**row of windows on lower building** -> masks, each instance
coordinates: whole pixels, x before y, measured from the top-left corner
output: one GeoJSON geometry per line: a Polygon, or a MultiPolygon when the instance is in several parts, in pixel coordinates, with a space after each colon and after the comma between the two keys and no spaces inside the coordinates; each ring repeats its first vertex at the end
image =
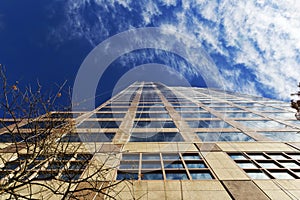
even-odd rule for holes
{"type": "MultiPolygon", "coordinates": [[[[117,180],[129,179],[136,180],[189,180],[206,179],[216,179],[211,169],[206,162],[198,152],[185,152],[183,153],[123,153],[117,171],[117,180]]],[[[29,154],[21,154],[14,160],[5,163],[0,170],[0,179],[16,171],[20,170],[23,165],[27,165],[24,175],[19,178],[24,179],[31,179],[44,180],[56,178],[62,179],[66,181],[71,180],[77,180],[82,174],[88,165],[93,156],[92,154],[61,154],[50,160],[46,155],[40,155],[33,159],[33,156],[29,154]]],[[[300,179],[300,153],[280,152],[277,153],[271,152],[254,153],[250,152],[241,152],[239,153],[228,153],[238,166],[243,169],[248,176],[253,179],[300,179]]]]}
{"type": "Polygon", "coordinates": [[[7,162],[3,166],[0,171],[0,179],[4,177],[17,171],[21,172],[18,177],[22,180],[25,179],[46,180],[56,178],[61,179],[66,181],[73,180],[77,180],[82,174],[89,163],[93,156],[92,154],[83,154],[77,153],[79,154],[62,154],[58,155],[50,160],[49,161],[50,156],[45,155],[41,155],[21,154],[14,160],[7,162]]]}
{"type": "MultiPolygon", "coordinates": [[[[129,142],[183,142],[184,140],[181,134],[175,131],[176,132],[131,132],[129,142]]],[[[60,141],[63,142],[112,142],[116,132],[81,132],[79,133],[69,133],[63,136],[60,141]]],[[[195,132],[201,140],[205,142],[224,141],[245,141],[252,142],[256,140],[247,135],[242,132],[195,132]]],[[[0,143],[11,143],[24,141],[29,142],[35,142],[43,139],[48,135],[44,134],[35,135],[29,132],[24,133],[4,133],[0,135],[0,143]]],[[[291,132],[257,132],[257,133],[267,137],[276,141],[300,141],[300,137],[297,131],[291,132]]]]}
{"type": "Polygon", "coordinates": [[[153,154],[145,153],[141,153],[139,154],[123,154],[117,174],[117,180],[127,179],[138,180],[185,180],[190,179],[194,180],[201,179],[215,179],[205,162],[198,153],[151,153],[153,154]]]}
{"type": "Polygon", "coordinates": [[[287,153],[283,152],[279,153],[252,153],[242,152],[240,153],[229,153],[229,156],[235,161],[237,165],[245,171],[248,175],[250,177],[254,179],[300,179],[300,153],[287,153]]]}

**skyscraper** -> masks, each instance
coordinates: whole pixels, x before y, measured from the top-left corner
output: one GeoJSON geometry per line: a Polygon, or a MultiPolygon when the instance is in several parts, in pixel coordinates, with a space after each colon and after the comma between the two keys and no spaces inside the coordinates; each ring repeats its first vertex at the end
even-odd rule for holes
{"type": "MultiPolygon", "coordinates": [[[[76,168],[80,162],[85,167],[71,172],[75,174],[68,179],[79,180],[91,169],[91,163],[95,161],[101,161],[108,155],[114,155],[103,164],[111,166],[111,171],[104,176],[107,181],[117,182],[122,180],[126,180],[115,186],[113,190],[106,190],[107,194],[118,199],[269,199],[300,199],[300,121],[294,120],[294,114],[288,103],[265,98],[228,92],[215,89],[201,88],[169,87],[160,83],[148,82],[136,82],[94,110],[87,112],[72,112],[74,113],[53,112],[49,118],[74,118],[75,126],[74,130],[62,134],[57,141],[77,147],[75,155],[69,155],[59,167],[51,167],[55,161],[37,162],[39,166],[35,168],[29,178],[36,178],[40,181],[58,179],[67,179],[63,168],[76,168]],[[49,178],[46,174],[49,167],[56,173],[49,178]]],[[[19,167],[13,163],[21,159],[19,154],[7,162],[2,164],[1,176],[3,179],[19,167]]],[[[2,154],[12,154],[9,147],[12,138],[1,128],[2,154]]],[[[100,198],[96,192],[91,191],[85,198],[100,198]]],[[[25,124],[20,127],[25,129],[31,126],[25,124]]]]}

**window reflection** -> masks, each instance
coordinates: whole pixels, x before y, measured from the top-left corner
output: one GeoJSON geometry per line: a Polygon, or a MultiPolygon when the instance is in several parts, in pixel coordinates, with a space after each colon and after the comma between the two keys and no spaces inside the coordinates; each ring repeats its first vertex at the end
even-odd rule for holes
{"type": "Polygon", "coordinates": [[[249,136],[241,132],[197,132],[197,134],[202,141],[256,141],[253,139],[249,136]]]}

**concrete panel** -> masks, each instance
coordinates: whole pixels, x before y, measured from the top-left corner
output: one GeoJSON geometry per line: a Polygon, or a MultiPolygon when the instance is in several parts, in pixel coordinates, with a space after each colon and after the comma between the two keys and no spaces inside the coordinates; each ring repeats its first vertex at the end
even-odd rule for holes
{"type": "Polygon", "coordinates": [[[270,199],[251,181],[223,181],[224,185],[230,193],[234,199],[239,200],[254,200],[252,199],[259,200],[268,200],[270,199]]]}

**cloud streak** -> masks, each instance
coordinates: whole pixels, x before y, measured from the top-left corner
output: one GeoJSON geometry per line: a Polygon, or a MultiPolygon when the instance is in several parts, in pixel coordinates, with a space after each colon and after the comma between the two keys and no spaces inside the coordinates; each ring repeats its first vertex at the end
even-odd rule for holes
{"type": "MultiPolygon", "coordinates": [[[[172,29],[189,36],[194,41],[202,45],[205,49],[215,60],[217,66],[224,79],[226,88],[235,91],[283,99],[289,99],[289,93],[294,91],[297,82],[300,78],[300,33],[300,2],[296,0],[288,0],[284,1],[278,0],[271,1],[267,0],[240,1],[224,0],[183,0],[179,2],[172,0],[146,1],[114,0],[109,2],[100,0],[74,0],[66,2],[66,21],[57,33],[58,35],[63,32],[71,38],[84,37],[94,46],[114,34],[133,28],[147,26],[157,26],[167,29],[172,29]]],[[[191,45],[187,43],[187,48],[191,45]]]]}

